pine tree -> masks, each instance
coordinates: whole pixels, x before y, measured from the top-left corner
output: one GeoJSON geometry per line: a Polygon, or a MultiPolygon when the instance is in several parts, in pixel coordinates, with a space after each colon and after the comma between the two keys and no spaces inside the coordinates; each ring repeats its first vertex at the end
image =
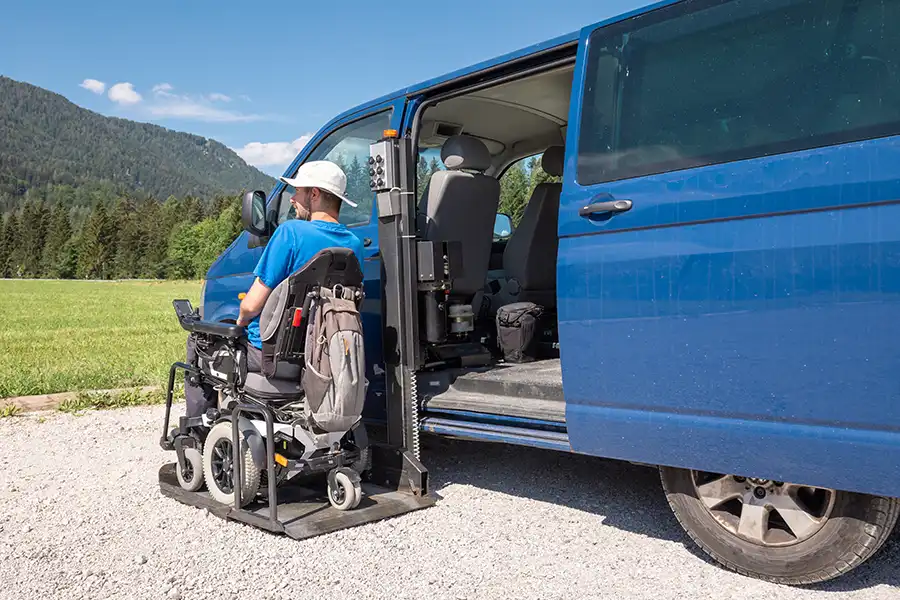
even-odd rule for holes
{"type": "Polygon", "coordinates": [[[438,171],[443,169],[440,163],[436,157],[433,157],[429,165],[429,177],[438,171]]]}
{"type": "Polygon", "coordinates": [[[138,215],[138,225],[144,227],[145,234],[142,244],[142,248],[146,255],[146,265],[147,273],[141,277],[162,278],[167,277],[168,263],[168,251],[172,238],[180,224],[185,223],[181,210],[181,203],[171,195],[161,206],[152,201],[145,205],[144,210],[138,215]]]}
{"type": "Polygon", "coordinates": [[[192,225],[200,222],[204,218],[202,202],[197,198],[192,196],[188,196],[181,201],[180,211],[182,220],[192,225]]]}
{"type": "Polygon", "coordinates": [[[25,203],[19,225],[20,229],[17,243],[21,254],[21,263],[22,277],[39,277],[42,271],[41,263],[45,232],[44,204],[42,200],[30,200],[25,203]]]}
{"type": "Polygon", "coordinates": [[[510,216],[516,227],[520,221],[529,197],[528,190],[530,182],[520,161],[509,167],[501,178],[501,198],[498,212],[504,213],[510,216]]]}
{"type": "Polygon", "coordinates": [[[541,166],[540,157],[533,157],[529,162],[529,179],[528,198],[529,198],[538,184],[549,182],[560,182],[561,178],[547,174],[541,166]]]}
{"type": "Polygon", "coordinates": [[[215,219],[219,217],[226,208],[230,205],[232,198],[227,196],[217,195],[212,201],[207,204],[207,210],[205,216],[207,218],[211,218],[215,219]]]}
{"type": "Polygon", "coordinates": [[[81,279],[101,279],[107,276],[108,268],[109,253],[113,245],[111,222],[103,205],[99,204],[95,209],[86,223],[80,240],[76,270],[77,277],[81,279]]]}
{"type": "Polygon", "coordinates": [[[137,276],[139,254],[141,241],[137,223],[137,217],[134,203],[131,199],[123,197],[117,203],[112,216],[112,222],[115,226],[115,253],[112,260],[111,272],[113,277],[121,279],[133,278],[137,276]]]}
{"type": "Polygon", "coordinates": [[[166,256],[171,230],[163,214],[164,206],[153,200],[146,200],[138,205],[135,218],[135,225],[139,233],[139,247],[137,276],[143,278],[160,278],[165,276],[164,272],[166,256]]]}
{"type": "Polygon", "coordinates": [[[6,277],[6,266],[11,254],[13,240],[11,240],[13,233],[9,226],[13,215],[6,215],[0,222],[0,278],[6,277]]]}
{"type": "Polygon", "coordinates": [[[43,277],[58,278],[63,278],[65,270],[62,263],[64,258],[62,254],[63,248],[72,236],[72,230],[69,219],[69,211],[61,205],[56,205],[53,209],[49,219],[49,224],[42,255],[41,268],[43,277]]]}
{"type": "Polygon", "coordinates": [[[78,249],[80,245],[80,234],[76,234],[66,241],[61,250],[58,264],[59,272],[59,278],[66,279],[70,279],[75,278],[76,274],[78,257],[78,249]]]}
{"type": "Polygon", "coordinates": [[[424,156],[420,155],[417,167],[417,186],[418,194],[420,198],[423,194],[429,180],[430,176],[427,162],[424,156]]]}
{"type": "Polygon", "coordinates": [[[195,233],[196,228],[204,226],[202,224],[195,226],[183,221],[175,229],[171,235],[167,250],[166,271],[166,276],[171,279],[191,279],[194,275],[194,259],[198,254],[200,246],[200,241],[195,233]]]}
{"type": "Polygon", "coordinates": [[[21,254],[18,243],[19,237],[19,218],[17,213],[13,212],[8,215],[4,229],[3,235],[8,251],[4,264],[0,265],[0,270],[4,277],[20,277],[20,260],[21,254]]]}
{"type": "Polygon", "coordinates": [[[346,161],[346,158],[342,152],[338,154],[333,156],[328,156],[326,159],[333,162],[346,174],[348,169],[348,165],[346,161]]]}

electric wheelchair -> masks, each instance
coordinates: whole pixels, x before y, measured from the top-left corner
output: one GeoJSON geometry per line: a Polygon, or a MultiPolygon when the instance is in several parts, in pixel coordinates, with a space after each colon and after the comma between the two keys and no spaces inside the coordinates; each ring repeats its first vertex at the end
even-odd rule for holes
{"type": "Polygon", "coordinates": [[[342,337],[332,344],[315,349],[326,353],[322,360],[350,359],[352,349],[355,375],[322,379],[307,360],[311,345],[326,343],[326,339],[308,339],[329,298],[340,298],[353,319],[364,299],[362,270],[356,257],[350,249],[332,248],[323,250],[273,290],[261,313],[262,372],[248,372],[245,328],[239,325],[202,320],[187,299],[172,302],[180,325],[194,337],[197,357],[193,364],[175,362],[170,369],[165,418],[160,446],[177,454],[176,473],[179,485],[187,492],[201,492],[205,487],[213,501],[240,509],[265,494],[274,507],[277,486],[297,476],[326,475],[328,502],[339,511],[355,509],[362,499],[361,476],[370,466],[368,439],[361,418],[366,386],[360,326],[357,338],[342,337]],[[178,426],[169,431],[175,374],[180,370],[195,383],[214,389],[218,405],[197,417],[180,417],[178,426]],[[310,388],[321,392],[324,386],[340,386],[327,407],[310,397],[310,388]]]}

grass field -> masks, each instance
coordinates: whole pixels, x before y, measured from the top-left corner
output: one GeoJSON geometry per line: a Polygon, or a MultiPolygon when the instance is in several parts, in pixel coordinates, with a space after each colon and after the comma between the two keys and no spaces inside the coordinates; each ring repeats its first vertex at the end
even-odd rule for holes
{"type": "Polygon", "coordinates": [[[29,281],[1,280],[0,285],[0,398],[46,393],[163,384],[172,361],[184,359],[186,334],[177,323],[171,302],[175,298],[188,298],[197,306],[201,284],[194,282],[137,282],[29,281]]]}

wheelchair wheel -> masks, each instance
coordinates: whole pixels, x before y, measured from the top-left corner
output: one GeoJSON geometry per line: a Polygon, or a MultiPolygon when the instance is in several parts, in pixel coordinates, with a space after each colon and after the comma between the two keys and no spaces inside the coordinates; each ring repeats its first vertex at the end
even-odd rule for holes
{"type": "Polygon", "coordinates": [[[355,473],[345,468],[339,468],[334,473],[333,478],[329,476],[328,485],[328,498],[331,505],[338,510],[343,511],[350,510],[358,506],[362,498],[362,494],[361,487],[358,475],[354,477],[355,473]]]}
{"type": "MultiPolygon", "coordinates": [[[[234,490],[232,422],[224,421],[215,425],[210,431],[204,444],[203,461],[203,471],[209,493],[215,501],[228,505],[234,505],[234,490]]],[[[249,445],[241,453],[242,458],[241,469],[242,473],[241,504],[245,506],[254,500],[260,486],[260,472],[253,460],[249,445]]]]}
{"type": "Polygon", "coordinates": [[[195,492],[201,489],[204,483],[204,477],[202,456],[200,451],[194,448],[184,448],[184,452],[185,460],[187,464],[186,468],[182,470],[181,466],[176,460],[176,477],[181,487],[185,490],[191,492],[195,492]]]}

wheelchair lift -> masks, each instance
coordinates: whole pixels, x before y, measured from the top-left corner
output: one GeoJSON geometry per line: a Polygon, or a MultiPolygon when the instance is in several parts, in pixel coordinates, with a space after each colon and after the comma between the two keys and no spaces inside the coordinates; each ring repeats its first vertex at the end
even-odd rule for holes
{"type": "MultiPolygon", "coordinates": [[[[240,415],[252,413],[255,418],[264,420],[267,432],[265,445],[267,488],[251,503],[242,505],[241,485],[234,484],[234,505],[226,505],[213,500],[207,491],[189,492],[180,486],[176,476],[176,463],[165,464],[159,471],[160,493],[184,504],[206,509],[215,516],[244,523],[296,539],[303,539],[389,518],[431,506],[436,502],[428,491],[428,472],[419,460],[419,427],[414,375],[420,361],[417,329],[415,227],[415,169],[408,139],[399,138],[392,132],[385,132],[387,137],[370,147],[371,188],[376,192],[382,265],[382,311],[387,420],[384,434],[370,440],[371,466],[362,479],[363,500],[355,509],[340,511],[330,504],[321,481],[305,487],[300,476],[277,487],[275,439],[273,432],[274,417],[271,409],[252,403],[240,403],[232,413],[234,482],[242,481],[238,424],[240,415]]],[[[169,376],[165,420],[160,445],[167,450],[175,450],[178,461],[184,466],[184,448],[176,447],[168,438],[175,375],[179,371],[196,372],[191,365],[179,362],[172,365],[169,376]]]]}

